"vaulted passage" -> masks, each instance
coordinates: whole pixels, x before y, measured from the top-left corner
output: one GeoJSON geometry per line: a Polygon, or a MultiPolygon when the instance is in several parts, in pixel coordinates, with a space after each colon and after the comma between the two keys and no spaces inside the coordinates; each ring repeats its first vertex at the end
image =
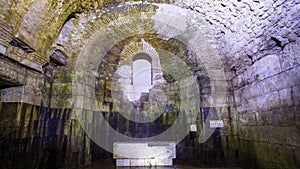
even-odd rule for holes
{"type": "Polygon", "coordinates": [[[20,0],[10,1],[0,0],[0,169],[52,169],[59,168],[74,169],[78,168],[95,169],[128,168],[197,169],[201,168],[272,169],[293,169],[300,168],[300,0],[157,0],[153,1],[49,0],[20,0]]]}

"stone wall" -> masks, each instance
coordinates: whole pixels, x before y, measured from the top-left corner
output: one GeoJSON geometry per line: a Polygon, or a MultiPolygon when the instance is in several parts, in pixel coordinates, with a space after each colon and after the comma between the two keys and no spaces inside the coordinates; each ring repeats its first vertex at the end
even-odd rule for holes
{"type": "MultiPolygon", "coordinates": [[[[201,50],[202,58],[192,57],[183,58],[189,61],[199,84],[201,96],[201,115],[205,116],[209,110],[216,110],[225,123],[225,127],[217,130],[209,140],[203,144],[194,143],[187,138],[182,145],[188,155],[182,153],[183,158],[201,159],[200,164],[211,165],[234,164],[238,163],[245,168],[299,168],[299,125],[300,61],[299,56],[300,14],[299,10],[300,2],[296,0],[239,0],[235,1],[225,0],[220,1],[202,0],[174,0],[174,4],[199,14],[208,22],[207,31],[201,33],[213,38],[210,45],[215,47],[213,52],[201,50]],[[220,69],[225,72],[225,78],[220,80],[216,77],[207,80],[208,76],[202,64],[206,56],[212,56],[219,53],[223,65],[214,65],[214,71],[220,69]],[[212,93],[225,91],[214,91],[212,84],[226,84],[226,104],[212,106],[212,93]],[[210,161],[214,157],[219,157],[214,161],[210,161]]],[[[40,164],[47,164],[56,154],[59,158],[57,164],[67,158],[65,166],[75,167],[81,164],[88,163],[91,158],[89,144],[89,140],[85,135],[74,118],[72,94],[72,79],[75,72],[73,69],[79,55],[87,56],[100,45],[109,47],[111,35],[93,42],[90,48],[86,48],[86,42],[91,42],[99,29],[117,26],[121,30],[140,30],[136,25],[141,22],[147,23],[158,8],[129,4],[118,7],[112,5],[104,6],[114,2],[106,1],[44,1],[25,1],[1,2],[1,24],[0,53],[13,60],[18,64],[13,64],[1,60],[1,76],[23,86],[2,90],[1,99],[1,113],[8,118],[0,120],[1,124],[0,128],[4,138],[8,135],[8,147],[2,155],[9,155],[3,159],[25,156],[30,158],[21,161],[29,161],[33,158],[44,161],[40,164]],[[42,75],[35,70],[40,71],[41,66],[47,62],[53,48],[58,48],[68,55],[70,64],[65,68],[59,68],[55,70],[54,82],[50,84],[44,84],[42,75]],[[110,25],[112,21],[130,14],[134,11],[138,13],[143,11],[148,14],[127,24],[126,20],[110,25]],[[22,48],[10,44],[16,40],[22,40],[26,45],[22,48]],[[100,16],[101,9],[107,13],[100,16]],[[28,67],[36,71],[27,71],[28,67]],[[101,16],[100,22],[95,21],[101,16]],[[29,53],[28,49],[35,49],[29,53]],[[81,142],[85,147],[79,146],[81,142]]],[[[153,46],[180,54],[184,53],[171,39],[165,44],[149,35],[153,46]]],[[[144,31],[152,33],[159,30],[167,35],[179,32],[173,31],[170,26],[167,32],[158,24],[156,30],[149,24],[144,27],[144,31]]],[[[108,54],[112,60],[118,51],[117,47],[108,54]]],[[[97,145],[91,143],[95,150],[92,154],[98,154],[97,145]]],[[[11,167],[15,164],[8,160],[5,164],[11,167]]],[[[84,60],[87,66],[95,60],[84,60]]],[[[109,112],[109,104],[101,107],[109,112]]],[[[201,47],[206,48],[198,41],[192,41],[201,47]]],[[[181,16],[173,11],[174,16],[181,16]]]]}
{"type": "Polygon", "coordinates": [[[269,0],[265,1],[220,1],[216,2],[208,1],[187,1],[183,0],[174,2],[180,6],[193,9],[203,14],[211,24],[214,29],[212,30],[219,41],[220,54],[227,58],[228,64],[232,72],[232,76],[235,104],[238,122],[238,135],[240,155],[240,164],[246,168],[299,168],[299,106],[299,51],[299,12],[299,1],[291,0],[273,1],[269,0]]]}
{"type": "Polygon", "coordinates": [[[1,138],[0,142],[1,144],[1,156],[0,163],[1,168],[43,168],[47,169],[54,168],[77,168],[90,163],[90,140],[84,133],[78,121],[72,118],[75,114],[69,109],[52,109],[24,103],[6,103],[2,102],[0,108],[1,108],[0,113],[2,117],[0,122],[1,138]]]}
{"type": "MultiPolygon", "coordinates": [[[[79,123],[74,117],[74,112],[70,109],[64,108],[63,102],[59,109],[52,109],[51,106],[52,95],[57,94],[52,91],[52,82],[47,78],[38,70],[26,65],[16,58],[12,58],[3,54],[10,54],[10,52],[1,53],[0,62],[0,79],[8,82],[1,85],[2,89],[0,90],[1,94],[0,113],[1,117],[0,122],[0,156],[0,168],[62,168],[76,168],[90,163],[90,139],[84,133],[79,123]]],[[[19,53],[21,57],[27,57],[26,52],[19,53]]],[[[12,48],[17,48],[9,45],[7,49],[12,48]]]]}
{"type": "Polygon", "coordinates": [[[1,108],[0,112],[2,117],[0,122],[1,126],[1,168],[20,168],[24,166],[31,168],[38,163],[29,164],[29,161],[39,161],[40,154],[39,147],[41,147],[40,142],[40,138],[36,136],[38,136],[39,131],[38,129],[40,124],[38,123],[37,118],[38,111],[37,107],[31,106],[26,110],[23,106],[23,104],[17,103],[1,103],[1,108]],[[18,163],[13,159],[19,159],[18,163]],[[23,113],[19,112],[22,111],[23,113]]]}
{"type": "Polygon", "coordinates": [[[242,153],[243,157],[241,162],[252,167],[269,168],[298,168],[300,155],[299,150],[299,88],[300,78],[299,69],[300,71],[299,62],[290,58],[299,58],[296,53],[292,53],[291,50],[298,50],[294,47],[300,46],[295,43],[288,43],[281,53],[276,55],[267,55],[257,61],[245,71],[234,78],[235,96],[235,101],[238,113],[239,125],[239,135],[242,153]],[[295,62],[292,64],[285,64],[288,62],[295,62]],[[285,53],[287,49],[290,53],[285,53]]]}

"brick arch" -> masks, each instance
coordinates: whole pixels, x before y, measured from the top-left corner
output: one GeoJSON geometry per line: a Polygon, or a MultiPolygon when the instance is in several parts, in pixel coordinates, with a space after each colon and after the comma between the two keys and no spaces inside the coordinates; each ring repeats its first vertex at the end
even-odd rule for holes
{"type": "Polygon", "coordinates": [[[140,40],[142,41],[137,42],[133,42],[126,46],[120,55],[120,65],[124,65],[131,66],[135,56],[136,56],[142,53],[147,54],[145,55],[149,56],[149,60],[151,60],[151,68],[152,76],[151,74],[152,84],[154,85],[166,82],[163,78],[163,72],[161,67],[160,62],[159,56],[155,49],[147,42],[143,39],[140,40]]]}
{"type": "Polygon", "coordinates": [[[132,61],[135,61],[141,59],[147,60],[148,62],[152,63],[152,58],[146,53],[139,53],[135,55],[134,54],[132,61]]]}

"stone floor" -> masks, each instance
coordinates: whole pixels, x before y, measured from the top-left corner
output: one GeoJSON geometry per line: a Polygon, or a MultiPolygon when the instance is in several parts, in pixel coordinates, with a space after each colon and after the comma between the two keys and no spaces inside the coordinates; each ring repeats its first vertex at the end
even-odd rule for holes
{"type": "Polygon", "coordinates": [[[243,168],[235,167],[215,167],[205,168],[194,166],[189,165],[185,164],[183,165],[177,164],[173,166],[165,167],[131,167],[115,167],[115,164],[113,162],[109,161],[101,161],[89,166],[88,166],[84,169],[241,169],[243,168]]]}

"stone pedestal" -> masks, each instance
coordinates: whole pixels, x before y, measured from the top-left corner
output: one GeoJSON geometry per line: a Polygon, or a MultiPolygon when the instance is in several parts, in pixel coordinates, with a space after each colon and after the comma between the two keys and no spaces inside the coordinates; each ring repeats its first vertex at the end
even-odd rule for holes
{"type": "Polygon", "coordinates": [[[114,159],[116,159],[116,165],[119,166],[172,166],[173,164],[173,159],[176,158],[176,144],[173,142],[118,142],[114,143],[114,159]]]}

